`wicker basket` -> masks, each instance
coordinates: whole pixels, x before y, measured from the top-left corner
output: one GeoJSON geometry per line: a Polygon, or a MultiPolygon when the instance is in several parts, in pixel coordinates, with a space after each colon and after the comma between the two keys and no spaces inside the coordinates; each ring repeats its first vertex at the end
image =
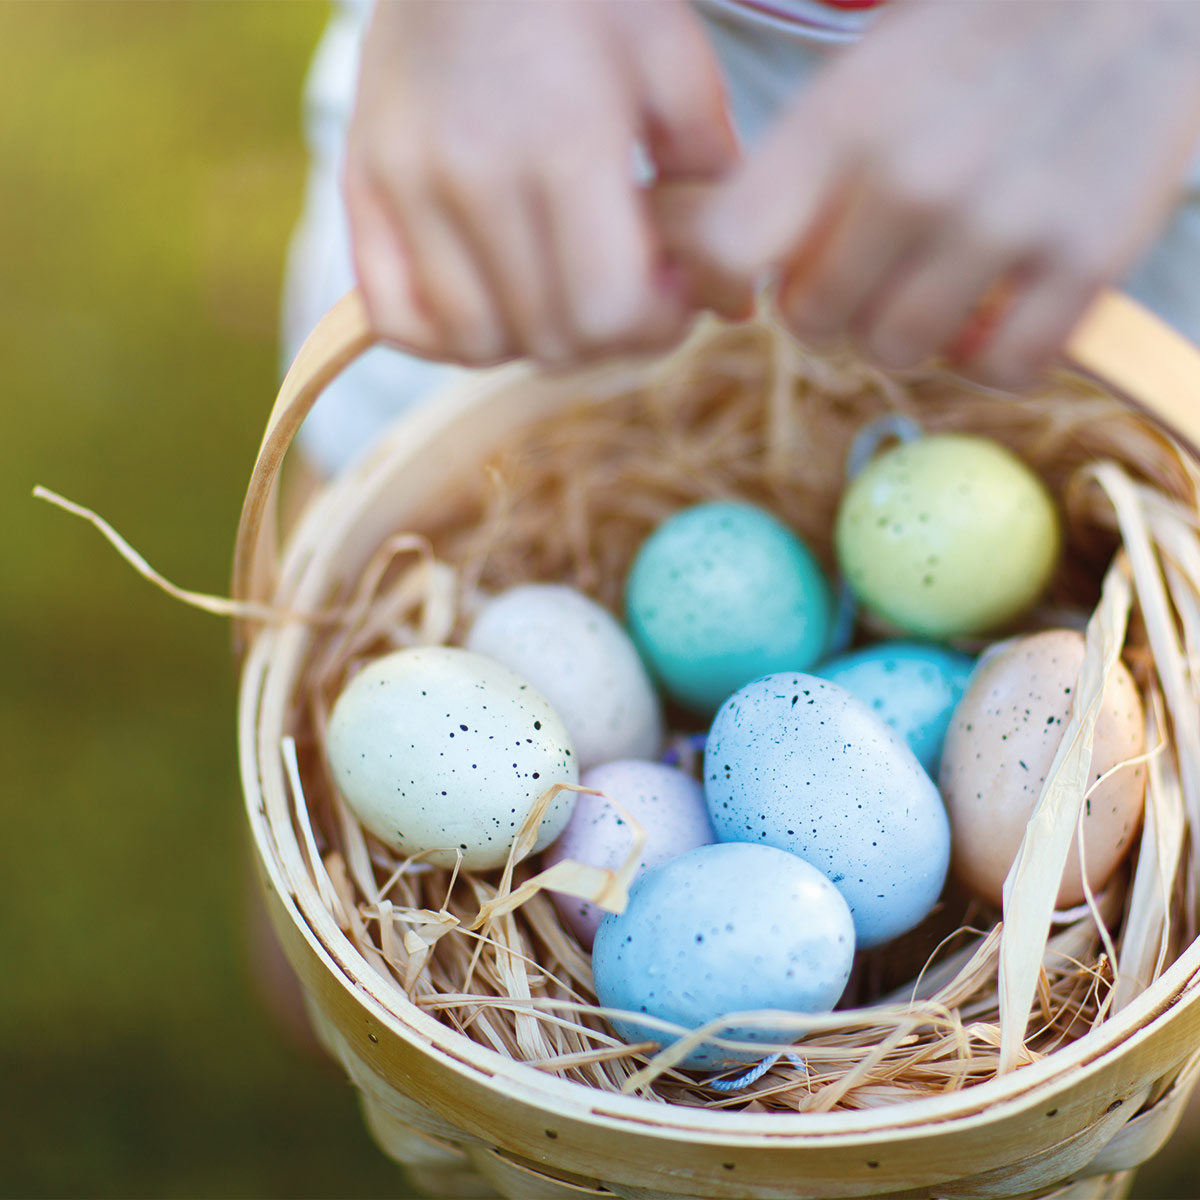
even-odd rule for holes
{"type": "MultiPolygon", "coordinates": [[[[471,1041],[419,1009],[357,949],[340,927],[330,897],[316,880],[280,744],[291,728],[298,681],[313,639],[312,625],[298,617],[239,628],[243,662],[239,725],[242,778],[258,867],[274,928],[304,990],[318,1036],[360,1089],[366,1122],[382,1149],[407,1166],[416,1184],[442,1196],[577,1197],[828,1197],[955,1198],[1055,1196],[1078,1199],[1125,1196],[1135,1167],[1155,1153],[1174,1130],[1200,1067],[1200,943],[1194,943],[1137,999],[1079,1039],[1035,1063],[971,1087],[876,1109],[802,1114],[751,1113],[665,1105],[588,1088],[537,1070],[471,1041]]],[[[353,293],[328,314],[297,357],[270,418],[243,512],[235,560],[235,596],[297,613],[314,612],[362,570],[378,545],[399,528],[421,528],[487,460],[494,447],[560,403],[565,383],[517,366],[474,377],[410,416],[362,467],[316,496],[278,558],[275,534],[275,482],[284,454],[303,418],[331,378],[372,343],[360,300],[353,293]]],[[[1131,402],[1190,448],[1200,445],[1200,354],[1131,302],[1111,293],[1101,299],[1070,343],[1073,364],[1131,402]]]]}

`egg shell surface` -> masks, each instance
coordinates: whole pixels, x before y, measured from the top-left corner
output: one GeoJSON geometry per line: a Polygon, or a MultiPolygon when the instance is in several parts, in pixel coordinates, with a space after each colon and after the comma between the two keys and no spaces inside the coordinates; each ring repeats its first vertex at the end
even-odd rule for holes
{"type": "Polygon", "coordinates": [[[1058,558],[1060,542],[1059,522],[1053,501],[1039,478],[1011,451],[990,439],[960,434],[938,434],[903,443],[874,459],[848,486],[837,513],[835,537],[839,565],[852,590],[866,606],[904,632],[934,639],[987,631],[1015,617],[1035,601],[1050,579],[1058,558]]]}
{"type": "MultiPolygon", "coordinates": [[[[363,826],[400,855],[429,851],[427,862],[452,867],[460,850],[464,867],[478,871],[502,865],[521,825],[538,798],[555,783],[578,783],[578,770],[568,734],[549,702],[524,679],[489,658],[456,648],[437,646],[401,650],[371,662],[349,681],[334,705],[326,742],[333,779],[363,826]]],[[[553,801],[540,827],[537,849],[544,847],[563,830],[574,806],[576,793],[564,790],[553,801]]]]}
{"type": "Polygon", "coordinates": [[[831,626],[832,602],[828,583],[818,562],[801,540],[769,512],[747,503],[718,501],[705,503],[680,511],[662,523],[640,547],[626,582],[626,612],[633,639],[670,696],[696,712],[710,713],[737,688],[752,678],[774,671],[807,669],[824,654],[831,626]]]}
{"type": "MultiPolygon", "coordinates": [[[[693,848],[716,841],[700,784],[679,768],[655,762],[626,760],[599,765],[582,774],[581,785],[601,791],[622,807],[647,831],[638,874],[693,848]]],[[[621,866],[629,856],[633,832],[623,816],[606,798],[580,793],[574,811],[562,835],[546,851],[542,859],[547,867],[565,858],[610,870],[621,866]]],[[[553,891],[550,895],[561,917],[585,948],[590,948],[604,911],[586,900],[553,891]]]]}
{"type": "Polygon", "coordinates": [[[648,673],[627,633],[612,615],[586,595],[564,584],[525,584],[510,589],[488,601],[477,615],[464,644],[468,650],[489,656],[525,677],[547,698],[563,720],[575,749],[581,770],[599,763],[628,758],[649,758],[657,754],[662,737],[662,720],[658,698],[648,673]]]}
{"type": "Polygon", "coordinates": [[[959,702],[976,661],[969,656],[947,648],[919,642],[891,641],[868,646],[826,661],[815,673],[846,688],[903,738],[925,770],[936,779],[944,739],[955,707],[959,702]]]}
{"type": "Polygon", "coordinates": [[[847,689],[817,676],[785,673],[764,677],[743,687],[722,706],[713,722],[703,758],[706,800],[718,839],[768,845],[798,856],[829,877],[851,907],[859,947],[876,946],[918,925],[937,903],[949,867],[950,835],[946,811],[934,784],[903,740],[847,689]]]}
{"type": "MultiPolygon", "coordinates": [[[[731,1014],[768,1009],[799,1013],[831,1011],[846,987],[854,955],[854,926],[843,897],[820,872],[795,857],[766,846],[732,843],[696,848],[649,870],[633,884],[625,912],[606,915],[597,932],[593,954],[594,983],[601,1006],[651,1015],[690,1029],[731,1014]]],[[[686,1069],[718,1068],[763,1057],[750,1051],[731,1051],[705,1042],[682,1061],[686,1069]]],[[[632,1017],[612,1020],[620,1036],[629,1043],[672,1040],[632,1017]]],[[[788,1041],[786,1035],[733,1022],[720,1036],[755,1042],[788,1041]]]]}
{"type": "MultiPolygon", "coordinates": [[[[954,715],[945,745],[939,782],[952,820],[954,874],[966,887],[999,906],[1004,882],[1014,861],[1070,715],[1077,679],[1085,657],[1085,639],[1074,630],[1051,630],[1011,640],[982,661],[954,715]]],[[[1089,885],[1095,892],[1102,888],[1132,846],[1142,818],[1146,775],[1144,763],[1121,769],[1092,792],[1084,804],[1083,833],[1089,885]]],[[[1116,764],[1145,753],[1144,708],[1129,669],[1119,662],[1105,689],[1095,735],[1089,787],[1116,764]]],[[[1077,845],[1073,842],[1057,897],[1060,908],[1080,904],[1085,897],[1077,845]]]]}

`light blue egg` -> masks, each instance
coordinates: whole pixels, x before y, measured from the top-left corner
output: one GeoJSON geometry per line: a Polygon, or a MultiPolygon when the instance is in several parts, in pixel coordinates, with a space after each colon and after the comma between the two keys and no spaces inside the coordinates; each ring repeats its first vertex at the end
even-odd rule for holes
{"type": "Polygon", "coordinates": [[[930,776],[936,779],[943,744],[951,717],[961,698],[975,663],[970,656],[943,647],[919,642],[897,641],[876,644],[839,656],[824,663],[814,673],[843,686],[863,702],[903,738],[930,776]]]}
{"type": "Polygon", "coordinates": [[[948,870],[950,842],[948,817],[936,787],[902,739],[859,700],[838,684],[808,674],[781,673],[754,680],[728,699],[716,715],[706,746],[703,768],[706,800],[718,839],[770,845],[795,854],[821,871],[838,887],[850,907],[860,948],[882,943],[916,926],[936,904],[948,870]]]}
{"type": "Polygon", "coordinates": [[[808,670],[826,651],[832,612],[831,591],[820,565],[802,541],[770,513],[747,503],[708,502],[677,513],[659,526],[641,546],[627,581],[625,599],[630,632],[648,664],[671,696],[694,711],[710,713],[730,694],[751,678],[778,670],[808,670]]]}
{"type": "MultiPolygon", "coordinates": [[[[847,985],[854,953],[854,928],[847,905],[828,879],[803,861],[770,847],[732,843],[703,846],[686,852],[647,872],[632,886],[628,906],[621,915],[607,914],[599,926],[593,950],[594,981],[600,1005],[633,1013],[645,1013],[690,1029],[738,1012],[770,1010],[804,1013],[831,1011],[847,985]]],[[[727,1050],[707,1042],[681,1062],[686,1069],[715,1069],[736,1063],[757,1061],[763,1054],[727,1050]]],[[[620,1036],[629,1043],[672,1041],[668,1036],[631,1018],[612,1020],[620,1036]]],[[[719,1034],[734,1040],[768,1043],[791,1040],[786,1034],[733,1022],[719,1034]]]]}

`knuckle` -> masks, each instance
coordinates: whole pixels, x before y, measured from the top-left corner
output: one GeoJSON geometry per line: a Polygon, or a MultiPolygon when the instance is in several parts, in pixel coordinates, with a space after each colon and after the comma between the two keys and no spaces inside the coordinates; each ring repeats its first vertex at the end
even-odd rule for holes
{"type": "Polygon", "coordinates": [[[1062,279],[1065,286],[1076,292],[1088,292],[1098,288],[1108,281],[1110,271],[1105,249],[1101,241],[1076,232],[1063,232],[1054,238],[1048,249],[1047,260],[1052,272],[1062,279]]]}
{"type": "Polygon", "coordinates": [[[878,185],[884,205],[895,217],[911,226],[924,226],[954,217],[963,209],[958,188],[934,171],[922,169],[919,164],[900,163],[886,166],[878,185]]]}
{"type": "Polygon", "coordinates": [[[905,368],[917,365],[936,349],[930,323],[922,314],[903,310],[897,312],[871,329],[865,338],[865,346],[871,357],[887,366],[895,368],[905,368]]]}
{"type": "Polygon", "coordinates": [[[429,169],[433,181],[442,188],[458,194],[476,194],[489,186],[495,175],[497,155],[493,146],[470,130],[459,124],[454,124],[440,132],[431,149],[429,169]]]}
{"type": "Polygon", "coordinates": [[[616,293],[611,291],[606,294],[588,296],[575,305],[572,314],[571,327],[579,343],[593,351],[635,344],[645,332],[648,324],[647,307],[641,295],[616,293]]]}
{"type": "MultiPolygon", "coordinates": [[[[386,148],[363,154],[355,168],[364,187],[372,187],[387,194],[410,189],[415,182],[421,178],[426,168],[426,156],[421,138],[414,134],[402,134],[389,140],[386,148]]],[[[348,160],[347,170],[352,169],[348,160]]]]}
{"type": "Polygon", "coordinates": [[[975,254],[988,261],[1010,261],[1024,256],[1033,246],[1034,240],[1027,224],[1011,210],[985,204],[971,208],[954,222],[953,229],[956,243],[967,248],[969,252],[975,254]]]}

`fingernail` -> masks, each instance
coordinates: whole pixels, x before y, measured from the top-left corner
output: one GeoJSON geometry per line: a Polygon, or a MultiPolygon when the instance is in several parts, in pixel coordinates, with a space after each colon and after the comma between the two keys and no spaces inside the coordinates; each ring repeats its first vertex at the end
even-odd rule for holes
{"type": "Polygon", "coordinates": [[[529,348],[531,356],[541,365],[551,368],[562,366],[574,361],[575,357],[565,343],[558,339],[544,334],[531,339],[531,343],[529,348]]]}
{"type": "Polygon", "coordinates": [[[897,369],[910,366],[921,359],[921,355],[914,353],[912,346],[897,338],[884,335],[868,338],[865,349],[868,358],[880,365],[897,369]]]}

